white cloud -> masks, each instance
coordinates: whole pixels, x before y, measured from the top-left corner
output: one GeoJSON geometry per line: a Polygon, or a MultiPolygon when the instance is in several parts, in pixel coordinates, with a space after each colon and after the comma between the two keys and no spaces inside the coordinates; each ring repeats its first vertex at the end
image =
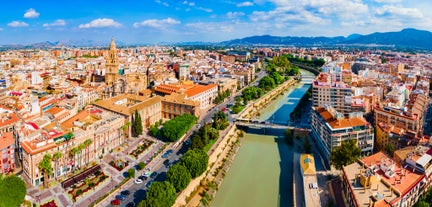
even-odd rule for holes
{"type": "Polygon", "coordinates": [[[236,18],[242,16],[243,16],[246,14],[242,12],[230,12],[232,11],[226,13],[227,18],[236,18]]]}
{"type": "Polygon", "coordinates": [[[9,25],[7,26],[12,27],[25,27],[30,26],[26,23],[21,21],[13,21],[7,24],[9,25]]]}
{"type": "Polygon", "coordinates": [[[60,19],[57,20],[51,23],[47,23],[43,24],[43,27],[50,27],[61,26],[65,26],[66,24],[66,22],[64,20],[60,19]]]}
{"type": "Polygon", "coordinates": [[[154,19],[145,20],[141,22],[136,22],[132,25],[136,28],[141,27],[148,27],[159,28],[163,28],[172,25],[180,24],[181,22],[175,19],[171,18],[168,18],[164,19],[160,19],[162,20],[154,19]]]}
{"type": "Polygon", "coordinates": [[[239,7],[246,7],[255,5],[251,2],[247,1],[246,2],[242,2],[237,4],[236,6],[239,7]]]}
{"type": "Polygon", "coordinates": [[[166,2],[163,2],[160,0],[155,0],[155,2],[162,5],[166,7],[167,7],[171,6],[166,2]]]}
{"type": "Polygon", "coordinates": [[[121,24],[117,22],[112,19],[106,18],[98,18],[100,19],[96,19],[88,23],[85,24],[81,24],[80,23],[79,28],[97,28],[112,27],[116,27],[116,28],[121,26],[121,24]]]}
{"type": "Polygon", "coordinates": [[[40,14],[41,13],[36,12],[36,10],[32,8],[28,9],[24,14],[24,18],[38,18],[40,14]]]}
{"type": "Polygon", "coordinates": [[[403,1],[401,0],[375,0],[376,2],[381,3],[395,3],[403,1]]]}
{"type": "Polygon", "coordinates": [[[201,7],[197,7],[197,9],[210,13],[211,12],[213,12],[213,10],[208,8],[201,7]]]}
{"type": "Polygon", "coordinates": [[[3,31],[3,28],[0,28],[0,31],[3,31]]]}
{"type": "Polygon", "coordinates": [[[385,15],[391,16],[395,16],[399,17],[402,16],[412,18],[421,18],[423,17],[423,13],[419,10],[416,8],[410,8],[398,7],[390,5],[384,5],[383,7],[379,8],[376,9],[376,13],[379,15],[387,16],[385,15]]]}

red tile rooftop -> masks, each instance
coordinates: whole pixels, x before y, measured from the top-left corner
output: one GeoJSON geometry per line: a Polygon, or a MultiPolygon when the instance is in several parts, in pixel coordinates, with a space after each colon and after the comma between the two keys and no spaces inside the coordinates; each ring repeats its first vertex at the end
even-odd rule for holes
{"type": "Polygon", "coordinates": [[[375,172],[380,175],[382,180],[384,180],[395,189],[400,193],[401,197],[407,193],[419,182],[423,179],[424,175],[417,172],[413,172],[400,166],[399,163],[395,162],[388,156],[382,152],[379,152],[366,158],[360,159],[363,164],[368,167],[377,166],[379,167],[381,162],[387,162],[394,165],[393,173],[395,173],[392,177],[388,177],[380,168],[375,172]]]}
{"type": "Polygon", "coordinates": [[[14,140],[12,132],[5,132],[0,135],[0,150],[5,148],[11,145],[15,142],[15,138],[14,140]]]}

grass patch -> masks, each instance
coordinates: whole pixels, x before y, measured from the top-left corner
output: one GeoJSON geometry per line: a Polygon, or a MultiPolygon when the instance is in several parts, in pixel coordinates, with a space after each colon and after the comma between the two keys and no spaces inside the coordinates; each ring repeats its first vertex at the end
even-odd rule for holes
{"type": "Polygon", "coordinates": [[[245,107],[244,105],[235,105],[231,107],[230,108],[234,114],[237,114],[241,112],[245,107]]]}
{"type": "Polygon", "coordinates": [[[208,152],[214,144],[216,141],[216,139],[212,139],[214,140],[209,140],[208,144],[203,148],[204,153],[205,152],[208,152]]]}

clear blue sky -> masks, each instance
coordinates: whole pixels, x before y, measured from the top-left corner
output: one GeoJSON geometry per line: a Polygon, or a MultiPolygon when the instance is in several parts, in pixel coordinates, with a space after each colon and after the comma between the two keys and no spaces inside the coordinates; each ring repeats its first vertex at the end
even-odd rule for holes
{"type": "Polygon", "coordinates": [[[428,0],[268,0],[250,0],[246,1],[226,0],[193,0],[189,1],[173,0],[73,0],[69,1],[37,0],[27,0],[25,1],[3,1],[0,8],[0,44],[21,43],[32,43],[44,41],[75,40],[103,40],[108,41],[113,35],[116,40],[128,43],[145,43],[199,41],[206,41],[215,42],[250,36],[267,34],[281,36],[344,36],[354,33],[366,34],[374,32],[399,31],[404,28],[415,28],[432,31],[432,3],[428,0]]]}

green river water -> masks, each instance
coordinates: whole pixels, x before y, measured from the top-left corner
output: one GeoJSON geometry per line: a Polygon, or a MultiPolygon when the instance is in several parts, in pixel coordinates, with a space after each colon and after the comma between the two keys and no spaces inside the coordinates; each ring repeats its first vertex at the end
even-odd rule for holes
{"type": "MultiPolygon", "coordinates": [[[[264,135],[247,132],[245,136],[244,140],[237,154],[214,199],[211,204],[212,207],[262,207],[285,206],[292,206],[293,202],[292,181],[293,149],[284,142],[282,134],[276,135],[264,135]]],[[[309,84],[298,84],[293,89],[289,90],[262,111],[261,116],[257,118],[263,120],[267,120],[273,123],[282,124],[286,124],[289,120],[289,114],[310,86],[309,84]]],[[[312,74],[302,70],[302,74],[312,74]]]]}

